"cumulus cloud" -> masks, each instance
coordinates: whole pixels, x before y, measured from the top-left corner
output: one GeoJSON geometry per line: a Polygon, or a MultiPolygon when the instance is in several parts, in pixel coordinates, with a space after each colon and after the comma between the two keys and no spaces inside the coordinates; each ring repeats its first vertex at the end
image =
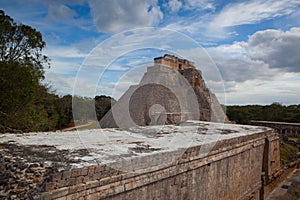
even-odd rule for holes
{"type": "Polygon", "coordinates": [[[276,30],[269,30],[259,31],[250,36],[248,40],[244,42],[236,42],[230,45],[222,45],[206,49],[218,67],[221,75],[224,81],[228,99],[227,103],[232,104],[243,104],[247,97],[247,103],[256,103],[267,104],[275,101],[287,103],[287,104],[297,102],[299,98],[300,73],[300,28],[292,28],[286,31],[276,30]]]}
{"type": "Polygon", "coordinates": [[[284,72],[281,68],[270,68],[269,63],[251,57],[247,48],[249,40],[248,42],[240,42],[229,45],[223,45],[206,49],[212,60],[210,61],[202,57],[201,54],[194,53],[196,49],[185,50],[179,51],[183,55],[189,55],[203,73],[202,73],[208,87],[217,95],[220,102],[224,104],[269,104],[276,101],[287,104],[291,104],[299,101],[300,84],[299,73],[284,72]],[[216,79],[216,74],[219,70],[221,78],[216,79]],[[212,62],[213,61],[217,65],[212,65],[212,62]],[[213,68],[217,66],[217,70],[213,68]]]}
{"type": "Polygon", "coordinates": [[[233,81],[237,83],[244,82],[248,80],[260,79],[263,80],[269,80],[273,78],[277,73],[277,72],[278,71],[269,69],[268,65],[261,61],[255,60],[252,59],[246,56],[247,57],[237,57],[229,58],[217,53],[212,53],[214,54],[211,54],[213,59],[216,63],[220,71],[220,73],[222,77],[225,81],[233,81]]]}
{"type": "Polygon", "coordinates": [[[136,0],[128,0],[124,1],[112,0],[103,0],[99,1],[93,0],[89,1],[92,16],[97,27],[100,31],[113,33],[134,28],[140,27],[151,26],[156,24],[163,18],[163,14],[160,9],[160,8],[155,0],[148,0],[144,1],[136,0]]]}
{"type": "Polygon", "coordinates": [[[300,28],[293,28],[287,31],[275,30],[269,30],[259,31],[250,36],[249,37],[248,41],[242,42],[236,42],[230,45],[221,45],[216,47],[206,48],[213,60],[217,65],[224,80],[228,81],[243,82],[250,80],[271,80],[286,72],[300,72],[300,28]]]}
{"type": "Polygon", "coordinates": [[[286,71],[295,72],[300,72],[300,28],[293,28],[287,31],[275,30],[266,30],[257,32],[249,37],[248,43],[244,45],[246,49],[249,53],[249,56],[253,59],[260,60],[268,64],[270,68],[278,68],[282,69],[286,71]]]}
{"type": "Polygon", "coordinates": [[[216,93],[222,102],[223,88],[225,88],[227,98],[226,103],[232,104],[255,103],[267,104],[276,101],[288,104],[297,102],[299,98],[300,72],[300,28],[292,28],[286,31],[278,30],[269,30],[259,31],[249,36],[248,41],[238,42],[234,42],[233,44],[221,45],[214,47],[210,47],[205,49],[210,56],[212,61],[202,56],[205,52],[198,54],[196,49],[182,50],[178,52],[182,55],[185,55],[195,62],[198,67],[202,70],[204,78],[209,88],[216,93]],[[221,78],[216,79],[218,70],[221,78]]]}

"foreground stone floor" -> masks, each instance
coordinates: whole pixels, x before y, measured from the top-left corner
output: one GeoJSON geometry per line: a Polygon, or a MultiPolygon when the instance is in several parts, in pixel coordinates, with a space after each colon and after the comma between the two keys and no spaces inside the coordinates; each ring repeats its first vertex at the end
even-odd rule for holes
{"type": "Polygon", "coordinates": [[[55,164],[60,170],[81,166],[86,166],[98,163],[104,164],[114,162],[120,159],[135,157],[173,151],[183,151],[192,145],[211,144],[203,155],[209,152],[214,146],[216,142],[232,138],[250,135],[271,129],[264,127],[260,127],[240,125],[205,122],[189,121],[178,126],[173,125],[161,126],[136,127],[125,130],[115,129],[98,129],[81,131],[59,132],[42,132],[19,134],[6,134],[0,135],[0,143],[4,152],[6,147],[13,150],[13,155],[29,163],[37,162],[41,161],[50,166],[55,164]]]}

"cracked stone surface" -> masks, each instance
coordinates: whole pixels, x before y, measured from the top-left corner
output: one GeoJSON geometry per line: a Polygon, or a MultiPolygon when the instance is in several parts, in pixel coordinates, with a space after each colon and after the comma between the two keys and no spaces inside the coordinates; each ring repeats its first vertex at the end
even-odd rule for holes
{"type": "Polygon", "coordinates": [[[58,169],[68,169],[73,167],[91,165],[97,163],[102,163],[104,164],[114,162],[119,159],[149,155],[159,153],[183,150],[196,145],[211,144],[212,147],[218,141],[246,136],[264,131],[271,130],[271,129],[264,127],[228,124],[194,121],[188,121],[179,125],[150,126],[144,127],[135,127],[124,130],[116,129],[98,129],[81,131],[59,132],[47,132],[19,134],[6,134],[0,135],[0,152],[9,152],[13,157],[17,157],[28,163],[40,162],[58,169]]]}

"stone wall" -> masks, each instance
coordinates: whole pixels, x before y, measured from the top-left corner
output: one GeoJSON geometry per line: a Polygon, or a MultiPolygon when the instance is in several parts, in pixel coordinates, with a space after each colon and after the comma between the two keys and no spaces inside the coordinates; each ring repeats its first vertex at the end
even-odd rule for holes
{"type": "Polygon", "coordinates": [[[278,137],[272,128],[193,121],[189,121],[180,125],[138,127],[126,130],[114,129],[103,129],[72,132],[37,133],[19,134],[7,134],[1,135],[0,151],[1,170],[0,177],[0,199],[100,199],[129,199],[147,200],[152,199],[263,199],[268,194],[276,177],[280,174],[279,143],[278,137]]]}
{"type": "Polygon", "coordinates": [[[264,121],[259,121],[251,120],[250,123],[257,126],[264,126],[268,127],[273,128],[281,134],[281,135],[285,135],[291,137],[300,137],[300,123],[294,123],[282,122],[264,121]]]}
{"type": "MultiPolygon", "coordinates": [[[[129,199],[215,199],[263,199],[264,184],[267,185],[280,169],[279,161],[278,138],[271,130],[260,134],[219,141],[209,155],[203,158],[199,154],[201,146],[189,147],[177,162],[170,165],[160,165],[159,167],[154,163],[153,167],[134,173],[124,173],[105,165],[96,165],[53,174],[45,185],[45,191],[35,198],[48,199],[114,199],[118,200],[129,199]],[[263,183],[262,179],[263,177],[268,177],[263,183]]],[[[138,163],[145,163],[145,166],[149,166],[149,162],[156,160],[164,160],[164,158],[168,158],[168,154],[158,154],[151,157],[139,158],[128,161],[127,165],[134,165],[138,163]]]]}
{"type": "Polygon", "coordinates": [[[1,162],[0,171],[0,199],[29,199],[40,191],[40,189],[45,179],[45,177],[48,171],[42,163],[25,163],[17,159],[10,155],[6,155],[0,151],[0,164],[1,162]]]}
{"type": "Polygon", "coordinates": [[[165,66],[170,67],[176,70],[183,70],[193,68],[195,68],[195,66],[194,62],[189,61],[185,59],[181,59],[175,56],[167,54],[166,54],[162,57],[160,57],[154,58],[154,62],[155,64],[159,64],[165,66]]]}

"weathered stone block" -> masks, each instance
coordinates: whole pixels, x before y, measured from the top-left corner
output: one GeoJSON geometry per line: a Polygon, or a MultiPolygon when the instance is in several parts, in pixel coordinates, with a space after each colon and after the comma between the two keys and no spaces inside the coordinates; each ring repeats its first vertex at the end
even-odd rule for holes
{"type": "Polygon", "coordinates": [[[53,182],[60,181],[62,178],[62,173],[54,173],[56,174],[52,174],[51,177],[51,178],[53,182]]]}
{"type": "Polygon", "coordinates": [[[62,174],[62,179],[65,179],[63,180],[68,179],[71,177],[71,171],[63,171],[62,174]]]}
{"type": "Polygon", "coordinates": [[[80,175],[82,176],[86,176],[88,173],[88,167],[83,167],[81,170],[80,175]]]}
{"type": "Polygon", "coordinates": [[[76,178],[70,178],[66,180],[67,184],[67,186],[77,185],[76,184],[76,178]]]}
{"type": "Polygon", "coordinates": [[[94,172],[95,174],[95,168],[97,167],[93,166],[89,166],[88,169],[88,176],[93,176],[94,172]]]}
{"type": "Polygon", "coordinates": [[[72,178],[76,178],[76,177],[80,176],[81,172],[81,169],[72,169],[71,172],[71,176],[72,178]]]}
{"type": "Polygon", "coordinates": [[[51,198],[54,199],[67,196],[69,193],[69,188],[67,187],[63,187],[65,188],[61,188],[54,190],[51,194],[51,198]]]}
{"type": "Polygon", "coordinates": [[[57,183],[55,182],[47,182],[45,186],[45,191],[51,191],[55,189],[57,185],[57,183]]]}

